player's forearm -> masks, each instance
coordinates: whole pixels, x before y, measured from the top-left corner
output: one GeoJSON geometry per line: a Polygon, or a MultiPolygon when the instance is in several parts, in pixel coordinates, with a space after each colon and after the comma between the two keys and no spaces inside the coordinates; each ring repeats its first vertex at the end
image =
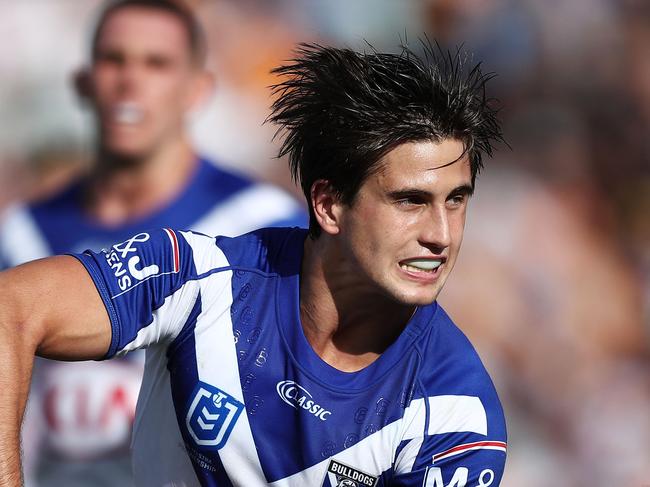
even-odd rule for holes
{"type": "Polygon", "coordinates": [[[15,272],[10,271],[0,273],[0,355],[0,419],[0,480],[0,487],[14,487],[22,485],[21,474],[20,428],[28,394],[35,352],[38,341],[33,329],[29,325],[30,301],[21,289],[24,283],[17,283],[13,276],[15,272]]]}
{"type": "Polygon", "coordinates": [[[33,361],[33,351],[28,352],[19,337],[17,340],[15,331],[10,331],[11,326],[1,323],[0,328],[0,413],[1,419],[0,424],[0,487],[13,487],[21,485],[20,427],[26,403],[33,361]]]}
{"type": "MultiPolygon", "coordinates": [[[[33,351],[30,359],[22,358],[20,348],[15,342],[2,338],[0,342],[0,415],[1,419],[0,424],[0,487],[13,487],[21,485],[20,427],[26,402],[33,360],[33,351]]],[[[1,333],[5,336],[6,327],[3,326],[1,333]]]]}

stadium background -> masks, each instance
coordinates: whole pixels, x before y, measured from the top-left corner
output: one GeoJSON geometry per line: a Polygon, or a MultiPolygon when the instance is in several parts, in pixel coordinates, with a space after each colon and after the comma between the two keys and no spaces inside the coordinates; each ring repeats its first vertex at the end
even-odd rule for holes
{"type": "MultiPolygon", "coordinates": [[[[270,104],[267,87],[274,81],[267,71],[289,57],[296,42],[309,41],[363,48],[365,39],[380,49],[392,49],[406,35],[413,43],[423,31],[446,47],[462,44],[496,74],[490,93],[501,100],[508,147],[502,146],[479,179],[459,264],[440,300],[478,348],[499,389],[509,423],[509,457],[503,487],[650,486],[650,82],[650,3],[646,0],[273,0],[194,0],[194,5],[208,32],[211,64],[217,76],[217,93],[207,108],[192,118],[193,132],[198,148],[220,161],[292,189],[284,162],[274,159],[273,127],[261,125],[270,104]]],[[[18,199],[43,197],[86,169],[91,133],[90,120],[69,88],[73,70],[83,62],[99,0],[0,0],[0,208],[18,199]]]]}

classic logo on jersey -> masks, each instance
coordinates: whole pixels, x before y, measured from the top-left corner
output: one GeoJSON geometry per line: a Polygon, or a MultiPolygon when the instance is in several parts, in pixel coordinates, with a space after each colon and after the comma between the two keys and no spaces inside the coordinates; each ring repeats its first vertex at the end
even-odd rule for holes
{"type": "Polygon", "coordinates": [[[331,411],[327,410],[317,403],[306,389],[295,382],[290,380],[286,380],[277,383],[276,389],[281,399],[287,404],[296,409],[301,409],[305,410],[322,421],[326,421],[331,414],[331,411]]]}
{"type": "Polygon", "coordinates": [[[213,386],[203,382],[199,382],[195,390],[186,418],[187,429],[197,445],[209,449],[219,449],[224,446],[239,416],[244,408],[243,404],[225,392],[213,386]]]}
{"type": "Polygon", "coordinates": [[[377,485],[378,481],[378,477],[366,473],[362,471],[341,463],[335,460],[331,460],[328,466],[326,477],[323,483],[323,487],[373,487],[377,485]]]}
{"type": "Polygon", "coordinates": [[[175,273],[179,271],[180,264],[178,239],[175,233],[169,229],[164,230],[171,243],[172,257],[171,266],[161,270],[159,265],[152,263],[148,265],[142,261],[141,256],[132,254],[138,251],[138,244],[146,242],[150,240],[150,234],[146,233],[140,233],[123,242],[115,245],[104,254],[107,262],[113,271],[119,287],[121,291],[125,291],[140,282],[152,276],[158,275],[162,273],[175,273]]]}

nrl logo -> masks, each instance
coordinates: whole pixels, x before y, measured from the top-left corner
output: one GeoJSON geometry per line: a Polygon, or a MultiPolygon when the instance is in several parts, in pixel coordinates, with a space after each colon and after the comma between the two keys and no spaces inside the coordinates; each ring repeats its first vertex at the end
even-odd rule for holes
{"type": "Polygon", "coordinates": [[[224,446],[239,416],[244,408],[244,405],[228,394],[215,387],[203,382],[199,382],[194,392],[192,401],[186,417],[186,425],[189,433],[198,446],[210,449],[219,449],[224,446]]]}
{"type": "Polygon", "coordinates": [[[378,477],[366,473],[339,462],[335,460],[331,460],[328,466],[326,477],[323,484],[323,487],[375,487],[378,482],[378,477]]]}

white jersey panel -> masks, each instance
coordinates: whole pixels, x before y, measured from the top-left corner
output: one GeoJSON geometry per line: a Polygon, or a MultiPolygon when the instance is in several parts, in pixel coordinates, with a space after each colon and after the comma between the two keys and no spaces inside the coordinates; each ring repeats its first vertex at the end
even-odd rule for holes
{"type": "MultiPolygon", "coordinates": [[[[244,398],[239,375],[238,361],[230,315],[230,307],[232,303],[231,283],[232,271],[224,271],[200,280],[202,296],[206,305],[203,312],[198,317],[195,331],[196,363],[199,380],[206,383],[216,385],[243,404],[244,398]]],[[[219,454],[228,475],[233,484],[239,486],[254,487],[266,485],[265,478],[257,453],[249,423],[248,415],[244,413],[235,424],[227,443],[220,449],[219,454]]]]}
{"type": "Polygon", "coordinates": [[[151,324],[139,330],[135,339],[129,343],[116,353],[116,356],[124,355],[129,352],[142,348],[155,343],[170,343],[175,339],[182,329],[186,322],[199,293],[200,285],[195,281],[189,281],[173,294],[165,298],[164,304],[157,310],[153,314],[153,319],[151,324]]]}
{"type": "Polygon", "coordinates": [[[429,406],[431,411],[431,415],[428,428],[428,435],[457,432],[472,432],[487,436],[487,415],[480,398],[471,396],[451,395],[443,395],[439,396],[429,397],[429,406]]]}
{"type": "Polygon", "coordinates": [[[217,227],[220,235],[233,236],[245,233],[264,226],[270,221],[280,220],[298,211],[300,207],[296,201],[288,194],[268,184],[258,184],[238,193],[221,205],[216,207],[193,226],[193,230],[204,233],[210,233],[217,227]],[[241,218],[233,217],[241,214],[241,218]]]}
{"type": "Polygon", "coordinates": [[[223,252],[216,246],[214,238],[203,235],[199,235],[191,232],[179,232],[192,248],[194,263],[197,274],[203,274],[212,270],[223,267],[227,267],[229,264],[223,252]]]}
{"type": "Polygon", "coordinates": [[[404,432],[402,438],[404,440],[410,440],[408,444],[402,449],[395,460],[394,469],[397,474],[406,473],[412,471],[413,466],[422,445],[426,426],[426,404],[424,399],[417,399],[412,401],[406,409],[403,417],[404,425],[404,432]]]}
{"type": "Polygon", "coordinates": [[[17,205],[8,208],[2,217],[2,221],[0,225],[0,255],[4,256],[5,262],[8,266],[15,266],[33,260],[50,256],[52,252],[42,233],[25,207],[17,205]]]}

